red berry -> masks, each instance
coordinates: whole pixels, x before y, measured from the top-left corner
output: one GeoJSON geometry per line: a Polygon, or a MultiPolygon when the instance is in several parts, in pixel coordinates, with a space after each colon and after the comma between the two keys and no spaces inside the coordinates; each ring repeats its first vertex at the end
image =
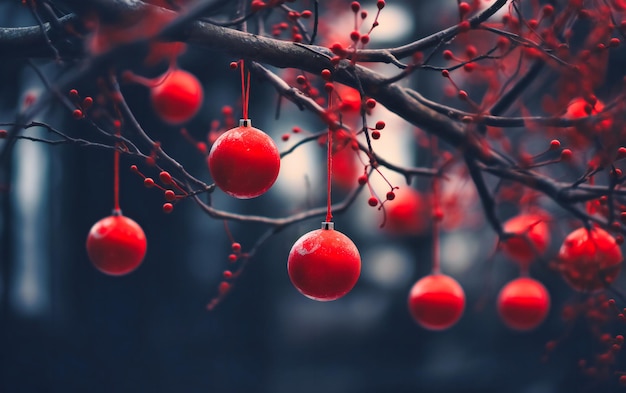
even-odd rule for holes
{"type": "Polygon", "coordinates": [[[199,111],[203,98],[203,89],[198,80],[195,76],[183,70],[178,69],[170,71],[161,83],[151,89],[151,101],[156,112],[161,118],[164,121],[171,124],[180,124],[188,121],[199,111]]]}
{"type": "Polygon", "coordinates": [[[174,207],[172,203],[164,203],[162,207],[163,212],[167,214],[171,213],[172,212],[174,207]]]}
{"type": "Polygon", "coordinates": [[[427,329],[434,330],[444,330],[454,325],[461,317],[463,313],[465,305],[465,295],[463,290],[456,280],[449,276],[441,274],[433,274],[424,277],[415,283],[410,292],[408,300],[409,310],[412,316],[418,324],[427,329]]]}
{"type": "Polygon", "coordinates": [[[323,301],[330,301],[338,299],[348,293],[354,286],[359,278],[361,267],[361,259],[358,249],[350,239],[342,233],[332,229],[320,229],[309,232],[298,239],[293,246],[289,254],[287,266],[289,277],[294,286],[304,295],[314,300],[323,301]]]}
{"type": "Polygon", "coordinates": [[[174,184],[173,180],[169,172],[165,171],[161,171],[159,175],[160,181],[167,185],[174,184]]]}
{"type": "Polygon", "coordinates": [[[86,97],[83,101],[83,108],[85,109],[89,109],[93,104],[93,98],[91,97],[86,97]]]}
{"type": "Polygon", "coordinates": [[[378,199],[375,197],[373,196],[368,199],[368,205],[372,207],[373,207],[377,206],[378,202],[378,199]]]}
{"type": "Polygon", "coordinates": [[[566,161],[570,161],[572,158],[573,154],[571,150],[569,149],[563,149],[561,152],[560,156],[561,160],[566,161]]]}
{"type": "Polygon", "coordinates": [[[141,264],[146,252],[147,247],[147,243],[145,235],[142,229],[136,222],[129,218],[121,215],[113,215],[102,219],[93,225],[87,237],[86,246],[89,258],[96,268],[102,272],[109,275],[118,276],[127,274],[135,270],[141,264]]]}
{"type": "Polygon", "coordinates": [[[236,198],[243,199],[253,198],[263,194],[273,185],[278,175],[280,166],[280,154],[272,138],[259,129],[246,125],[241,125],[222,134],[214,143],[207,159],[211,175],[218,187],[228,194],[236,198]]]}
{"type": "Polygon", "coordinates": [[[507,239],[502,244],[502,248],[505,254],[519,264],[524,268],[528,266],[537,256],[543,254],[547,248],[550,240],[550,235],[548,225],[546,224],[547,214],[536,213],[534,214],[521,214],[510,219],[503,226],[504,231],[510,233],[517,235],[507,239]]]}
{"type": "Polygon", "coordinates": [[[587,292],[601,290],[614,281],[619,273],[623,258],[621,250],[614,237],[602,229],[597,227],[588,230],[583,227],[573,231],[565,238],[558,255],[561,264],[561,272],[566,282],[574,289],[581,292],[587,292]]]}
{"type": "Polygon", "coordinates": [[[466,15],[470,10],[471,7],[470,6],[467,2],[463,2],[459,3],[459,12],[461,15],[462,16],[466,15]]]}
{"type": "Polygon", "coordinates": [[[533,279],[526,277],[521,277],[510,282],[502,288],[498,296],[497,304],[499,314],[504,323],[511,329],[522,331],[526,331],[534,329],[544,321],[548,313],[550,306],[550,296],[544,285],[533,279]]]}
{"type": "Polygon", "coordinates": [[[173,190],[167,190],[164,192],[164,196],[167,201],[170,202],[174,201],[176,198],[176,196],[173,190]]]}

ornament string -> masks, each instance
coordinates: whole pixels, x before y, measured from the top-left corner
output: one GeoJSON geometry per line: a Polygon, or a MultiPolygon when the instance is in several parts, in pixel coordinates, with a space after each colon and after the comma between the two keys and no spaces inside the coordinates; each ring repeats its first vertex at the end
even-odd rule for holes
{"type": "MultiPolygon", "coordinates": [[[[332,222],[331,199],[331,194],[332,172],[332,130],[330,126],[328,127],[327,146],[327,207],[326,222],[332,222]]],[[[332,92],[329,92],[328,99],[328,107],[332,109],[332,92]]]]}
{"type": "MultiPolygon", "coordinates": [[[[120,214],[121,210],[120,211],[119,192],[119,161],[120,159],[119,142],[115,142],[114,159],[114,188],[113,186],[114,194],[114,214],[120,214]]],[[[120,130],[118,129],[115,136],[120,137],[120,130]]]]}
{"type": "Polygon", "coordinates": [[[240,60],[241,81],[242,95],[242,102],[243,118],[247,120],[248,118],[248,109],[250,90],[250,72],[245,70],[245,65],[244,60],[240,60]]]}
{"type": "MultiPolygon", "coordinates": [[[[439,197],[440,199],[439,176],[434,176],[432,182],[433,204],[433,218],[434,216],[433,225],[433,248],[432,253],[433,257],[432,270],[432,274],[440,274],[440,226],[442,218],[442,210],[441,212],[439,197]]],[[[439,157],[438,150],[437,139],[431,136],[431,150],[433,153],[433,157],[439,157]]]]}

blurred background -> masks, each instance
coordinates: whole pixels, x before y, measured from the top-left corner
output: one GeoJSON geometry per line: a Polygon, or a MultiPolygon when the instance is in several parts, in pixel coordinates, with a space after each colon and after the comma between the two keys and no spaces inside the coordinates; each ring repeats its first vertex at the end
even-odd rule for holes
{"type": "MultiPolygon", "coordinates": [[[[453,171],[444,191],[460,216],[443,231],[441,244],[442,270],[460,281],[468,297],[465,314],[457,325],[440,333],[419,328],[407,311],[407,295],[413,283],[430,272],[432,239],[427,228],[416,234],[396,234],[380,229],[383,213],[366,205],[367,193],[361,195],[347,213],[335,216],[335,227],[349,236],[359,248],[363,260],[362,276],[354,289],[341,300],[322,304],[303,297],[290,283],[285,266],[291,245],[303,234],[319,227],[322,217],[288,227],[263,244],[234,285],[232,292],[212,312],[206,309],[229,265],[230,243],[222,222],[211,219],[189,200],[178,204],[170,215],[162,213],[163,194],[144,187],[141,179],[127,168],[136,163],[147,175],[156,176],[154,169],[123,156],[121,168],[121,202],[123,213],[141,224],[148,239],[148,253],[141,268],[125,277],[109,277],[94,269],[86,256],[85,239],[92,224],[111,213],[113,198],[112,151],[18,141],[9,160],[0,167],[0,238],[0,392],[253,392],[257,393],[496,392],[618,391],[615,375],[606,379],[588,378],[579,371],[579,359],[593,361],[599,347],[585,320],[565,323],[560,316],[564,306],[584,302],[544,263],[533,264],[530,274],[545,284],[553,298],[549,318],[533,332],[519,333],[507,329],[497,316],[495,301],[499,288],[519,274],[517,266],[495,251],[495,236],[484,220],[471,183],[453,171]],[[556,339],[559,343],[546,359],[545,343],[556,339]]],[[[279,217],[325,204],[325,150],[313,142],[283,159],[280,178],[269,193],[250,201],[235,200],[217,191],[213,200],[216,208],[279,217]]],[[[231,105],[239,117],[240,75],[227,69],[233,57],[188,46],[178,65],[196,75],[206,89],[202,111],[185,127],[196,140],[205,141],[212,120],[220,119],[222,106],[231,105]]],[[[372,48],[402,44],[454,23],[456,1],[389,1],[372,36],[372,48]]],[[[150,106],[146,87],[130,84],[122,90],[145,130],[199,179],[210,182],[204,157],[182,138],[178,128],[161,123],[150,106]]],[[[253,124],[273,136],[282,152],[299,140],[296,134],[284,143],[279,137],[296,125],[309,132],[324,130],[321,122],[284,101],[280,118],[274,119],[278,100],[273,88],[252,78],[250,110],[253,124]]],[[[431,158],[427,148],[417,142],[416,130],[379,106],[372,113],[371,122],[382,119],[388,124],[375,150],[399,165],[429,165],[431,158]]],[[[0,60],[0,122],[11,122],[29,94],[36,97],[45,87],[25,60],[8,58],[0,60]]],[[[36,117],[74,136],[92,137],[94,132],[58,104],[36,117]]],[[[36,25],[31,13],[18,2],[0,4],[0,26],[7,27],[36,25]]],[[[422,73],[405,82],[432,99],[452,104],[430,73],[422,73]]],[[[338,30],[326,32],[345,39],[352,29],[348,2],[334,2],[341,12],[322,15],[338,30]]],[[[233,238],[248,251],[266,229],[259,225],[229,223],[233,238]]],[[[53,81],[62,67],[48,61],[33,61],[53,81]]],[[[554,255],[568,227],[556,227],[548,255],[554,255]]],[[[89,80],[76,87],[82,95],[97,95],[97,87],[89,80]]],[[[387,170],[382,172],[392,184],[408,189],[404,179],[387,170]]],[[[384,179],[374,174],[371,185],[382,195],[386,192],[384,179]]],[[[147,77],[164,71],[164,66],[132,70],[147,77]]],[[[418,179],[410,186],[421,191],[429,189],[429,179],[418,179]]],[[[338,183],[333,194],[337,202],[349,192],[338,183]]],[[[515,214],[516,206],[504,206],[503,217],[515,214]]],[[[50,137],[44,130],[29,130],[28,135],[50,137]]],[[[623,331],[623,325],[606,328],[615,335],[623,331]]],[[[557,218],[567,216],[546,203],[557,218]]],[[[373,16],[372,2],[363,2],[373,16]]],[[[379,72],[394,74],[383,66],[379,72]]]]}

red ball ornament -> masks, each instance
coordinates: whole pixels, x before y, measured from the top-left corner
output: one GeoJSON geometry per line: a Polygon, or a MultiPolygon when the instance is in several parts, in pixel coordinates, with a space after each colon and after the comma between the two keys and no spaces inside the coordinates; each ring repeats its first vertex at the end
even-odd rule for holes
{"type": "Polygon", "coordinates": [[[502,242],[502,248],[505,254],[510,258],[521,265],[522,268],[527,268],[530,263],[539,255],[543,254],[547,248],[550,240],[549,228],[546,222],[548,218],[547,214],[537,213],[521,214],[512,218],[505,222],[503,228],[505,232],[517,235],[507,239],[502,242]]]}
{"type": "Polygon", "coordinates": [[[550,296],[543,284],[533,279],[526,277],[521,277],[510,282],[502,288],[498,296],[497,304],[499,315],[503,321],[509,328],[520,331],[526,331],[534,329],[544,321],[548,313],[550,306],[550,296]]]}
{"type": "Polygon", "coordinates": [[[394,199],[386,202],[386,221],[383,229],[392,234],[397,235],[420,235],[427,229],[430,222],[428,215],[430,208],[427,198],[424,198],[421,193],[414,189],[409,187],[402,187],[394,191],[394,199]]]}
{"type": "Polygon", "coordinates": [[[314,300],[321,301],[330,301],[338,299],[348,293],[354,286],[359,278],[361,267],[361,260],[359,252],[356,246],[347,236],[333,228],[333,223],[324,222],[321,229],[309,232],[298,239],[293,246],[289,254],[287,268],[290,279],[294,286],[304,295],[314,300]]]}
{"type": "Polygon", "coordinates": [[[142,229],[136,222],[129,218],[120,214],[103,218],[92,226],[87,238],[86,247],[89,258],[96,268],[102,272],[109,275],[118,276],[127,274],[138,268],[142,261],[146,253],[147,243],[145,235],[142,229]]]}
{"type": "Polygon", "coordinates": [[[178,69],[169,72],[162,81],[151,89],[151,100],[156,113],[166,122],[172,124],[180,124],[189,121],[199,110],[203,100],[203,89],[200,83],[196,77],[188,72],[178,69]]]}
{"type": "Polygon", "coordinates": [[[614,237],[601,228],[595,227],[588,230],[583,227],[572,231],[565,239],[558,253],[561,273],[565,280],[573,289],[583,292],[589,292],[603,289],[614,281],[619,273],[623,258],[621,250],[614,237]]]}
{"type": "Polygon", "coordinates": [[[414,284],[409,294],[408,303],[410,313],[417,323],[423,327],[430,330],[443,330],[451,327],[460,319],[463,313],[465,305],[465,295],[463,289],[457,281],[449,276],[441,274],[432,274],[422,278],[414,284]]]}
{"type": "Polygon", "coordinates": [[[241,120],[240,126],[232,129],[221,135],[213,144],[207,159],[210,172],[217,186],[226,193],[236,198],[243,199],[253,198],[263,194],[273,185],[278,175],[280,167],[280,154],[272,138],[259,129],[252,127],[250,120],[241,120]]]}

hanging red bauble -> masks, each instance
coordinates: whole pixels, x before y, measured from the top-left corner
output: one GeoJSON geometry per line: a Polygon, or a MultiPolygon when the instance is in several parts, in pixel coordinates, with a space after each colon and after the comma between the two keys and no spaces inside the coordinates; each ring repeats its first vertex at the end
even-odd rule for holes
{"type": "Polygon", "coordinates": [[[541,324],[545,319],[548,313],[550,306],[550,296],[543,284],[531,278],[525,277],[521,277],[510,282],[502,288],[498,296],[497,304],[499,314],[504,323],[510,328],[515,330],[524,331],[532,330],[541,324]]]}
{"type": "Polygon", "coordinates": [[[518,235],[507,239],[502,242],[502,249],[507,256],[525,268],[538,256],[544,253],[549,243],[550,237],[548,225],[546,224],[547,214],[539,213],[532,213],[528,214],[521,214],[514,217],[505,222],[503,228],[505,232],[518,235]]]}
{"type": "Polygon", "coordinates": [[[254,198],[266,192],[274,183],[278,175],[280,167],[280,154],[273,140],[262,131],[251,126],[250,120],[241,120],[240,125],[226,132],[219,137],[212,146],[207,160],[211,175],[219,188],[231,196],[242,199],[254,198]]]}
{"type": "Polygon", "coordinates": [[[203,89],[200,83],[196,77],[190,73],[179,69],[174,69],[169,72],[160,83],[151,88],[151,100],[156,113],[166,122],[172,124],[181,124],[190,120],[198,111],[202,105],[203,97],[203,89]]]}
{"type": "Polygon", "coordinates": [[[325,223],[320,229],[309,232],[298,239],[293,246],[289,254],[287,266],[289,277],[294,286],[304,295],[314,300],[323,301],[335,300],[347,294],[354,286],[359,278],[361,267],[361,260],[359,252],[354,243],[345,234],[333,229],[333,223],[325,223]]]}
{"type": "Polygon", "coordinates": [[[601,228],[595,227],[588,230],[583,227],[572,231],[565,239],[559,251],[560,270],[566,282],[577,291],[585,292],[603,289],[614,281],[619,273],[623,259],[621,250],[614,237],[601,228]]]}
{"type": "Polygon", "coordinates": [[[141,263],[145,255],[147,247],[147,243],[145,235],[142,229],[136,222],[129,218],[120,214],[103,218],[92,226],[87,238],[86,245],[88,256],[91,261],[97,269],[106,274],[117,276],[128,274],[138,268],[141,263]]]}
{"type": "Polygon", "coordinates": [[[430,210],[429,202],[420,192],[412,188],[403,187],[393,191],[395,198],[387,201],[385,206],[386,212],[386,220],[384,229],[395,235],[422,235],[430,223],[428,214],[430,210]]]}
{"type": "Polygon", "coordinates": [[[465,305],[465,295],[463,290],[459,283],[451,277],[443,274],[432,274],[424,277],[415,283],[410,292],[408,300],[409,311],[416,322],[426,329],[435,330],[444,330],[454,325],[461,317],[463,313],[465,305]]]}

